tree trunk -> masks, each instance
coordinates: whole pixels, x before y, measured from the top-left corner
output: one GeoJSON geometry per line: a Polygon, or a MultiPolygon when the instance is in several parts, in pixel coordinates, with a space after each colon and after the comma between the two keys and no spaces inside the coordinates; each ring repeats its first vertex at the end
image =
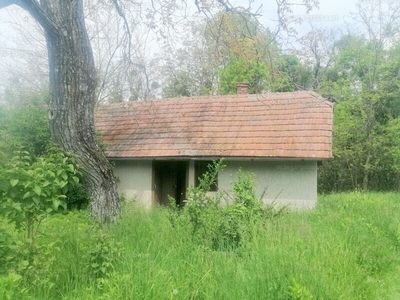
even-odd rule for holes
{"type": "Polygon", "coordinates": [[[365,193],[368,189],[368,185],[369,181],[368,178],[369,172],[369,168],[370,154],[368,153],[364,167],[364,171],[363,186],[363,191],[365,191],[365,193]]]}
{"type": "Polygon", "coordinates": [[[49,118],[53,139],[66,150],[77,155],[78,163],[83,167],[85,184],[91,197],[91,214],[102,222],[112,221],[120,217],[120,208],[115,179],[110,164],[99,146],[94,127],[94,110],[96,99],[97,78],[92,50],[85,25],[82,0],[69,1],[65,0],[41,0],[40,4],[34,0],[20,0],[14,3],[28,10],[31,14],[42,26],[44,30],[48,49],[50,84],[50,97],[49,118]]]}

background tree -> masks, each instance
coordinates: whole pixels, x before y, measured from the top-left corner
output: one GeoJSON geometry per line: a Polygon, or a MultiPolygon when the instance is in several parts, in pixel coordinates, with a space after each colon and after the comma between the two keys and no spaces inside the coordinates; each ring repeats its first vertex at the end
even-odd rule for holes
{"type": "Polygon", "coordinates": [[[166,83],[164,90],[170,94],[175,85],[177,89],[174,94],[179,95],[180,85],[176,85],[182,78],[190,91],[185,91],[185,94],[195,95],[232,93],[236,91],[236,81],[249,81],[252,87],[251,92],[258,92],[270,90],[279,90],[275,86],[281,75],[276,66],[276,62],[279,56],[279,50],[270,32],[249,15],[243,15],[232,12],[221,11],[210,18],[202,18],[189,24],[191,30],[182,42],[184,48],[179,48],[174,51],[170,51],[171,55],[164,68],[166,83]],[[175,66],[179,68],[177,73],[175,66]]]}
{"type": "Polygon", "coordinates": [[[47,107],[49,100],[48,91],[36,94],[29,93],[14,95],[8,95],[7,104],[0,104],[0,146],[4,155],[12,156],[13,151],[22,147],[24,151],[28,151],[33,156],[42,156],[51,146],[51,136],[49,124],[47,117],[47,107]]]}
{"type": "Polygon", "coordinates": [[[277,65],[277,70],[280,74],[279,78],[281,82],[277,85],[279,86],[279,91],[285,92],[289,91],[302,90],[312,90],[313,77],[312,74],[312,68],[305,65],[300,60],[296,55],[292,54],[281,54],[278,60],[277,65]]]}
{"type": "Polygon", "coordinates": [[[320,173],[320,181],[322,190],[339,190],[358,189],[389,190],[398,189],[399,185],[399,172],[398,174],[400,141],[398,137],[399,129],[399,109],[398,74],[399,70],[398,57],[399,11],[400,5],[393,1],[365,1],[358,4],[358,13],[354,17],[362,26],[358,34],[344,36],[336,42],[332,65],[323,77],[320,92],[336,103],[334,126],[334,161],[324,165],[320,173]],[[337,179],[332,182],[331,178],[337,179]]]}
{"type": "Polygon", "coordinates": [[[267,65],[263,63],[253,60],[240,60],[232,59],[225,68],[218,72],[219,78],[219,94],[236,94],[236,84],[239,82],[246,82],[250,83],[250,88],[249,93],[259,93],[267,91],[272,89],[268,87],[268,83],[269,75],[267,65]]]}

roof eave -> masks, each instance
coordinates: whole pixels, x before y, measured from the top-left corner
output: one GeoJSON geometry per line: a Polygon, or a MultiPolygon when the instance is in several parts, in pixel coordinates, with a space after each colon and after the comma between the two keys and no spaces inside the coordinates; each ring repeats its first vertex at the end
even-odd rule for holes
{"type": "Polygon", "coordinates": [[[244,157],[246,156],[238,157],[232,157],[210,156],[173,156],[151,157],[148,156],[144,157],[116,157],[108,156],[107,158],[110,160],[216,160],[222,158],[226,160],[240,161],[283,161],[281,160],[288,161],[329,161],[333,159],[333,157],[244,157]]]}

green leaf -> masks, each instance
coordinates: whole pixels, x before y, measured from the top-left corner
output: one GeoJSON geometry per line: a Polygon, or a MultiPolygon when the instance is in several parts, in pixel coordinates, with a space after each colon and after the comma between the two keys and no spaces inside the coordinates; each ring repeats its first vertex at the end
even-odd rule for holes
{"type": "Polygon", "coordinates": [[[19,180],[17,179],[10,179],[10,183],[13,188],[16,184],[18,184],[19,180]]]}
{"type": "Polygon", "coordinates": [[[70,164],[69,163],[68,167],[71,172],[74,172],[75,170],[75,169],[74,165],[70,164]]]}
{"type": "Polygon", "coordinates": [[[58,185],[59,185],[60,188],[64,188],[68,183],[67,181],[60,181],[58,185]]]}
{"type": "Polygon", "coordinates": [[[40,198],[36,197],[33,197],[32,199],[35,204],[38,205],[39,205],[40,201],[40,198]]]}
{"type": "Polygon", "coordinates": [[[39,196],[41,196],[41,193],[42,191],[40,187],[36,185],[34,188],[33,187],[35,193],[39,196]]]}
{"type": "Polygon", "coordinates": [[[51,202],[53,202],[53,208],[56,212],[57,211],[59,206],[61,205],[61,201],[57,199],[55,199],[51,202]]]}
{"type": "Polygon", "coordinates": [[[42,187],[46,187],[51,184],[50,183],[50,182],[46,180],[46,181],[42,183],[42,187]]]}

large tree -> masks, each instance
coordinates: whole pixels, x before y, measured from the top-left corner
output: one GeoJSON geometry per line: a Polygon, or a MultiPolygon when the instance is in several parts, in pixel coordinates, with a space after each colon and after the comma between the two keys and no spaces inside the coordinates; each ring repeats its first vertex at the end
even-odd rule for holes
{"type": "Polygon", "coordinates": [[[62,146],[65,150],[76,154],[85,173],[85,183],[92,198],[91,207],[92,214],[103,222],[118,218],[120,214],[119,202],[114,175],[111,166],[101,149],[96,137],[94,125],[94,108],[96,101],[96,90],[98,82],[92,51],[85,25],[82,0],[71,1],[59,0],[43,0],[39,2],[35,0],[0,0],[0,9],[15,4],[27,10],[42,27],[45,33],[49,62],[50,92],[49,117],[51,130],[54,141],[62,146]]]}

